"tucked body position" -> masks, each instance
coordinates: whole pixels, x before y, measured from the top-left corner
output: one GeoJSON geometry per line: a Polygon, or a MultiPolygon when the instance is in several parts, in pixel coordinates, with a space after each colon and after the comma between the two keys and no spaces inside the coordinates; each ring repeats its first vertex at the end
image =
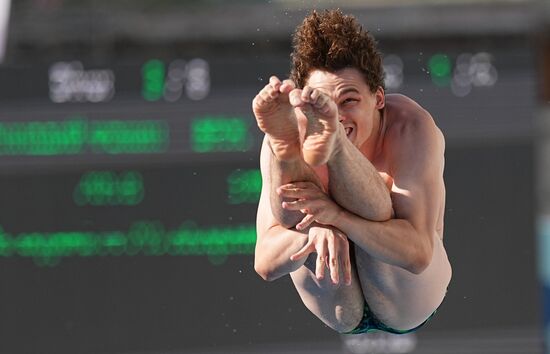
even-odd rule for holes
{"type": "Polygon", "coordinates": [[[445,199],[444,170],[444,138],[430,114],[417,103],[403,95],[385,94],[381,56],[372,37],[358,23],[354,17],[342,14],[338,9],[321,13],[311,12],[294,33],[291,75],[285,81],[273,76],[253,100],[253,111],[260,129],[265,133],[260,160],[263,184],[257,215],[257,240],[255,252],[255,271],[268,282],[289,274],[305,306],[329,327],[341,333],[360,333],[379,329],[392,333],[407,333],[420,327],[431,317],[443,301],[451,276],[451,268],[443,243],[445,199]]]}

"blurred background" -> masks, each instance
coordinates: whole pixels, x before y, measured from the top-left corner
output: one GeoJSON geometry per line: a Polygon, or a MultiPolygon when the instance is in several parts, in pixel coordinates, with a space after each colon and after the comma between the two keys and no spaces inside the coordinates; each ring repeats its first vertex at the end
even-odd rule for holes
{"type": "Polygon", "coordinates": [[[544,157],[550,153],[550,49],[548,31],[550,5],[545,0],[405,0],[355,1],[240,0],[236,1],[116,0],[0,0],[0,353],[520,353],[543,353],[545,280],[550,281],[550,268],[543,251],[550,248],[550,184],[550,168],[544,157]],[[407,94],[429,110],[447,138],[445,181],[447,189],[445,244],[455,272],[445,301],[435,317],[419,332],[401,337],[379,334],[340,337],[307,312],[287,276],[269,284],[254,273],[255,213],[261,185],[258,157],[261,138],[251,111],[251,100],[273,74],[288,77],[292,32],[310,10],[336,7],[355,16],[378,40],[384,59],[387,91],[407,94]]]}

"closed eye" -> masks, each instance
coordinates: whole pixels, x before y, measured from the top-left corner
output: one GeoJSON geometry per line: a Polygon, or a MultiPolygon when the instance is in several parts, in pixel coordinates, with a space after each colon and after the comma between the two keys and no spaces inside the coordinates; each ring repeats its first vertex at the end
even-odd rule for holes
{"type": "Polygon", "coordinates": [[[344,99],[341,103],[342,104],[348,104],[353,102],[357,102],[359,100],[355,98],[348,98],[344,99]]]}

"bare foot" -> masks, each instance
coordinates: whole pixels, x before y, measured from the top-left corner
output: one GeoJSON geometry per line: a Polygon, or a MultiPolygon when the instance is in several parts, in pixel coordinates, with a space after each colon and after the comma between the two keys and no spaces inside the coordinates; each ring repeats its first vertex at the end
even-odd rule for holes
{"type": "Polygon", "coordinates": [[[293,90],[290,94],[290,103],[300,111],[308,122],[305,125],[305,137],[302,147],[303,159],[311,166],[317,166],[327,163],[334,151],[339,125],[338,116],[338,110],[336,105],[331,98],[320,91],[306,85],[302,90],[298,89],[293,90]]]}
{"type": "Polygon", "coordinates": [[[268,136],[271,148],[276,158],[282,161],[289,161],[297,159],[301,156],[298,127],[293,107],[289,102],[289,94],[295,87],[293,82],[289,80],[282,82],[276,77],[272,76],[268,85],[263,88],[253,100],[253,111],[257,121],[258,127],[268,136]]]}

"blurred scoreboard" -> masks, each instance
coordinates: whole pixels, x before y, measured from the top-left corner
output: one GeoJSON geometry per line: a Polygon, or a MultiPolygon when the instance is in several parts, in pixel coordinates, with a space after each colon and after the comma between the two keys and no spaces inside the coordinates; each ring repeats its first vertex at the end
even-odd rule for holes
{"type": "Polygon", "coordinates": [[[258,147],[261,140],[250,107],[255,88],[239,79],[238,73],[245,70],[225,62],[220,68],[201,58],[180,59],[164,62],[153,58],[141,64],[108,68],[88,67],[79,61],[57,62],[46,68],[0,68],[2,84],[0,122],[0,188],[4,197],[0,203],[1,216],[0,255],[30,257],[39,265],[55,265],[64,257],[108,255],[208,255],[219,258],[231,254],[251,254],[255,240],[254,212],[261,186],[258,164],[258,147]]]}
{"type": "MultiPolygon", "coordinates": [[[[267,82],[272,73],[284,78],[288,72],[288,56],[279,53],[260,57],[235,56],[156,59],[100,65],[79,60],[67,60],[29,66],[5,66],[0,68],[0,190],[4,197],[0,202],[0,256],[30,257],[41,265],[56,265],[63,257],[134,254],[222,254],[251,254],[255,240],[254,213],[261,186],[258,157],[262,138],[251,111],[251,99],[267,82]]],[[[506,69],[508,55],[500,49],[474,43],[467,48],[420,46],[418,50],[391,48],[384,52],[384,67],[387,92],[402,92],[417,100],[431,112],[451,143],[483,136],[528,135],[530,126],[520,119],[501,101],[503,115],[479,115],[479,100],[489,100],[501,90],[512,90],[518,84],[506,69]]],[[[528,56],[518,56],[514,60],[528,62],[528,56]]]]}

